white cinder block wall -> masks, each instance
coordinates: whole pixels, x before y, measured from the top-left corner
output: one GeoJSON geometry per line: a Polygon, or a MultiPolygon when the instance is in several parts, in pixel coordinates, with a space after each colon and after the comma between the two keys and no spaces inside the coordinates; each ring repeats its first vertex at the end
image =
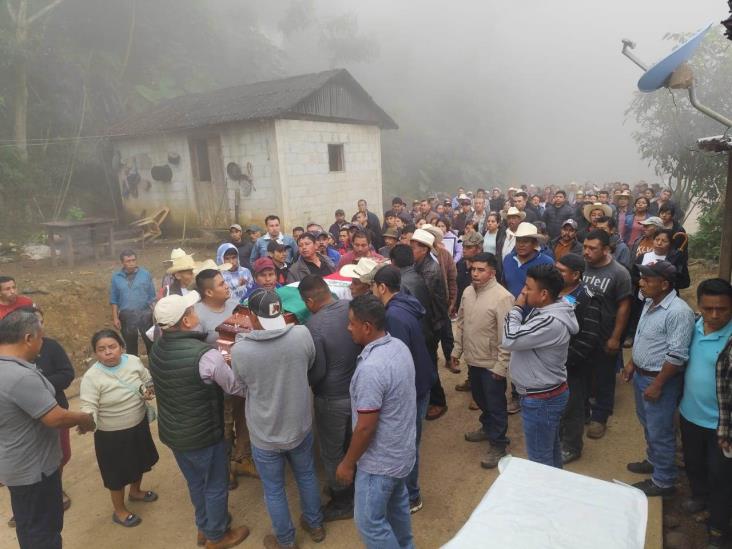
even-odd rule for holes
{"type": "Polygon", "coordinates": [[[249,196],[245,196],[246,181],[241,183],[227,178],[227,194],[230,223],[236,222],[245,225],[254,223],[262,226],[265,215],[282,211],[281,195],[279,189],[275,135],[275,122],[270,120],[233,124],[220,128],[218,132],[221,137],[223,165],[224,174],[226,174],[226,166],[231,162],[237,162],[244,172],[248,161],[252,164],[254,185],[249,196]],[[235,207],[237,190],[239,195],[239,216],[235,221],[235,207]]]}
{"type": "Polygon", "coordinates": [[[161,207],[166,206],[170,208],[169,220],[173,223],[181,226],[187,209],[187,224],[197,225],[198,220],[193,193],[190,154],[187,137],[181,134],[166,134],[162,135],[134,137],[115,141],[114,147],[119,153],[123,167],[117,174],[120,189],[125,176],[125,167],[132,168],[136,165],[141,178],[136,199],[131,195],[123,201],[124,209],[135,218],[140,218],[144,215],[150,215],[161,207]],[[169,183],[153,181],[150,171],[152,166],[168,164],[168,153],[176,153],[181,156],[179,163],[171,166],[174,179],[169,183]]]}
{"type": "MultiPolygon", "coordinates": [[[[221,136],[222,171],[226,178],[226,201],[228,213],[226,223],[238,222],[244,225],[252,223],[263,225],[264,216],[274,213],[280,216],[286,233],[294,226],[316,221],[327,227],[333,222],[335,209],[344,208],[348,219],[357,209],[357,200],[365,198],[371,210],[381,217],[382,184],[380,129],[376,126],[313,121],[280,119],[231,124],[211,128],[209,133],[221,136]],[[247,162],[252,162],[254,186],[249,196],[245,196],[244,185],[228,179],[225,166],[230,162],[236,162],[245,170],[247,162]],[[329,172],[328,144],[344,144],[345,171],[329,172]],[[235,219],[235,208],[237,191],[239,195],[239,216],[235,219]]],[[[137,199],[131,196],[123,201],[125,209],[134,217],[151,214],[156,208],[170,206],[170,223],[181,226],[187,210],[186,224],[192,228],[199,225],[187,132],[172,133],[115,140],[114,145],[124,165],[132,167],[136,160],[142,180],[137,199]],[[152,166],[166,164],[169,151],[180,155],[179,165],[171,165],[174,180],[170,183],[153,182],[150,172],[152,166]],[[151,181],[148,191],[146,181],[151,181]]],[[[121,183],[124,174],[122,170],[118,174],[121,183]]]]}
{"type": "Polygon", "coordinates": [[[285,230],[289,231],[294,226],[316,221],[328,227],[333,221],[335,209],[344,208],[348,219],[357,209],[357,202],[361,197],[367,200],[370,208],[381,217],[382,187],[380,129],[375,126],[301,120],[281,120],[275,120],[275,127],[284,207],[282,213],[285,230]],[[345,170],[341,172],[329,172],[328,144],[344,144],[345,170]]]}

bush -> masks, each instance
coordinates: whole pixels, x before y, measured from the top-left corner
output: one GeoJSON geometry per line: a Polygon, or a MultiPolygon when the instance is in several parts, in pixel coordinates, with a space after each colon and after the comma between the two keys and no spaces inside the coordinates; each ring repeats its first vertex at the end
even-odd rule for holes
{"type": "Polygon", "coordinates": [[[722,209],[721,204],[717,204],[705,212],[701,214],[698,219],[699,227],[698,231],[689,237],[689,253],[690,257],[700,259],[708,259],[718,261],[720,256],[722,227],[723,222],[722,209]]]}

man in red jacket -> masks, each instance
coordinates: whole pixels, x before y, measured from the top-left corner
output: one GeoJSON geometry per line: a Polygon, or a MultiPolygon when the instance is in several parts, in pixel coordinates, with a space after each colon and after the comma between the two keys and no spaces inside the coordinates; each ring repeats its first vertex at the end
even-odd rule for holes
{"type": "Polygon", "coordinates": [[[18,295],[16,283],[13,277],[0,275],[0,320],[17,309],[34,306],[32,300],[26,296],[18,295]]]}

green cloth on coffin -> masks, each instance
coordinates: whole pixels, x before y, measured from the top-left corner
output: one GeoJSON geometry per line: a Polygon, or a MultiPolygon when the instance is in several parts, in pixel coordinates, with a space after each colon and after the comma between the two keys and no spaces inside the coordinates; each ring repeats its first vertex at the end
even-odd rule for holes
{"type": "Polygon", "coordinates": [[[300,295],[298,288],[290,286],[283,286],[275,289],[282,302],[283,310],[294,314],[300,324],[304,324],[311,315],[300,295]]]}

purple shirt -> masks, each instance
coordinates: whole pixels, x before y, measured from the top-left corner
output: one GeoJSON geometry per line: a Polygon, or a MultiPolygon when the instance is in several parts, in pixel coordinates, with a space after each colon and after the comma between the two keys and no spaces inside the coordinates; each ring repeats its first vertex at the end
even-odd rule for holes
{"type": "Polygon", "coordinates": [[[199,362],[199,373],[203,382],[209,385],[215,383],[221,387],[224,392],[230,395],[237,396],[244,398],[245,394],[244,389],[241,385],[231,369],[226,363],[221,353],[215,349],[211,349],[202,355],[199,362]]]}

